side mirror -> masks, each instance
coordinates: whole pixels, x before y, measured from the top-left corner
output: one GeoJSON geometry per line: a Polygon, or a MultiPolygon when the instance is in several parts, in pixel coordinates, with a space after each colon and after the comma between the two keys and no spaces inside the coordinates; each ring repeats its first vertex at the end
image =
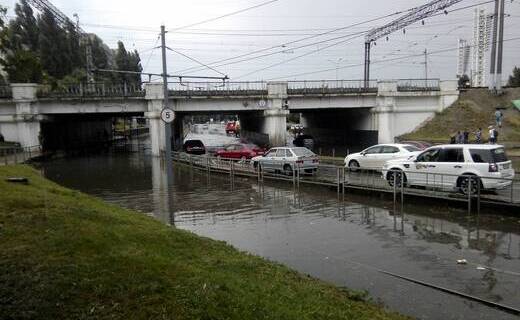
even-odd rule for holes
{"type": "Polygon", "coordinates": [[[363,156],[365,156],[367,154],[364,152],[359,153],[363,156]]]}

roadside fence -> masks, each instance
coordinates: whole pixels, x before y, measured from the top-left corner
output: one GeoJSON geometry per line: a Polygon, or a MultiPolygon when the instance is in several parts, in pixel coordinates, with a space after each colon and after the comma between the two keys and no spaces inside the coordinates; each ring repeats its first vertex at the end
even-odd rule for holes
{"type": "Polygon", "coordinates": [[[481,203],[515,207],[520,207],[520,178],[482,178],[472,175],[456,175],[415,171],[387,170],[384,178],[380,168],[362,168],[351,169],[344,166],[320,164],[315,172],[310,172],[294,166],[268,171],[250,160],[228,159],[205,155],[192,155],[184,153],[174,152],[172,156],[174,160],[211,173],[228,174],[232,180],[237,176],[255,178],[259,183],[267,179],[291,182],[295,188],[299,188],[301,184],[327,186],[336,189],[338,196],[343,195],[350,190],[363,190],[369,192],[375,192],[393,195],[394,203],[404,202],[405,195],[433,199],[439,199],[467,203],[468,212],[480,211],[481,203]],[[483,188],[490,185],[499,186],[499,190],[488,190],[483,188]],[[409,184],[412,179],[414,186],[409,184]]]}
{"type": "Polygon", "coordinates": [[[32,159],[41,155],[42,153],[41,146],[35,146],[23,147],[14,145],[12,146],[0,146],[0,165],[8,165],[24,163],[32,159]]]}

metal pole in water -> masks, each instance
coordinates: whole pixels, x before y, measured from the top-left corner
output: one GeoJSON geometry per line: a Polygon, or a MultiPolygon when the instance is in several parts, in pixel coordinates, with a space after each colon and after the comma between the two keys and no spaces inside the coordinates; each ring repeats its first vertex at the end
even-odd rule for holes
{"type": "Polygon", "coordinates": [[[481,197],[480,199],[481,193],[481,189],[480,184],[479,182],[477,187],[478,189],[477,206],[477,214],[480,215],[481,197]]]}
{"type": "Polygon", "coordinates": [[[345,168],[343,165],[342,169],[343,173],[342,174],[342,193],[344,199],[345,193],[345,168]]]}
{"type": "Polygon", "coordinates": [[[395,211],[396,199],[397,201],[396,196],[396,190],[397,178],[397,174],[395,170],[393,173],[393,181],[394,179],[393,188],[393,197],[394,209],[394,213],[395,215],[395,211]]]}
{"type": "Polygon", "coordinates": [[[471,185],[472,181],[471,176],[468,176],[468,214],[471,214],[471,191],[472,187],[471,185]]]}
{"type": "Polygon", "coordinates": [[[340,171],[338,167],[337,170],[337,193],[339,197],[340,189],[340,171]]]}

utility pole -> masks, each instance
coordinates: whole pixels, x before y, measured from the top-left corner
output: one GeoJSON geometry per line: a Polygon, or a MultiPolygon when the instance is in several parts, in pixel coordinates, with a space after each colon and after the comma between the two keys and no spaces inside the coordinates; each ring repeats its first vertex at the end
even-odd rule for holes
{"type": "Polygon", "coordinates": [[[496,85],[497,93],[501,93],[502,87],[502,71],[503,49],[504,28],[505,8],[505,0],[501,0],[499,20],[499,32],[498,47],[497,66],[496,85]]]}
{"type": "Polygon", "coordinates": [[[503,42],[505,10],[505,0],[495,0],[495,11],[493,17],[493,38],[491,44],[492,45],[491,52],[490,70],[489,89],[490,90],[496,93],[500,93],[502,89],[502,72],[503,50],[503,42]]]}
{"type": "Polygon", "coordinates": [[[427,50],[425,47],[424,53],[424,57],[425,73],[425,79],[427,83],[428,77],[428,67],[427,50]]]}
{"type": "MultiPolygon", "coordinates": [[[[162,61],[163,73],[162,71],[163,85],[163,95],[164,93],[163,101],[163,110],[167,109],[169,100],[168,99],[169,92],[168,87],[168,78],[166,56],[166,42],[165,37],[166,33],[164,24],[161,27],[161,43],[162,61]]],[[[172,165],[172,155],[171,151],[172,147],[172,123],[165,123],[165,146],[166,170],[169,177],[171,177],[172,165]]],[[[171,117],[175,117],[174,113],[171,117]]],[[[168,179],[169,183],[172,180],[168,179]]]]}

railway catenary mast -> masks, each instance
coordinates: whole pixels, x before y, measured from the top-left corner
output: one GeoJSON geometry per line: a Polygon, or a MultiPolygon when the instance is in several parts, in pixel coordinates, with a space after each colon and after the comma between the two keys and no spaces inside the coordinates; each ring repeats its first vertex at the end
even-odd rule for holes
{"type": "Polygon", "coordinates": [[[463,0],[435,0],[421,6],[415,8],[408,13],[389,23],[383,26],[375,28],[369,31],[365,37],[365,54],[364,83],[365,87],[369,88],[370,72],[370,51],[373,42],[394,32],[402,29],[414,23],[425,19],[439,12],[443,11],[447,8],[463,0]]]}
{"type": "Polygon", "coordinates": [[[76,24],[56,7],[49,1],[45,0],[28,0],[27,2],[40,12],[47,10],[52,14],[59,24],[64,25],[69,23],[76,26],[77,31],[80,37],[85,44],[86,56],[86,66],[87,78],[89,82],[93,82],[93,66],[92,49],[89,37],[89,35],[76,24]]]}

